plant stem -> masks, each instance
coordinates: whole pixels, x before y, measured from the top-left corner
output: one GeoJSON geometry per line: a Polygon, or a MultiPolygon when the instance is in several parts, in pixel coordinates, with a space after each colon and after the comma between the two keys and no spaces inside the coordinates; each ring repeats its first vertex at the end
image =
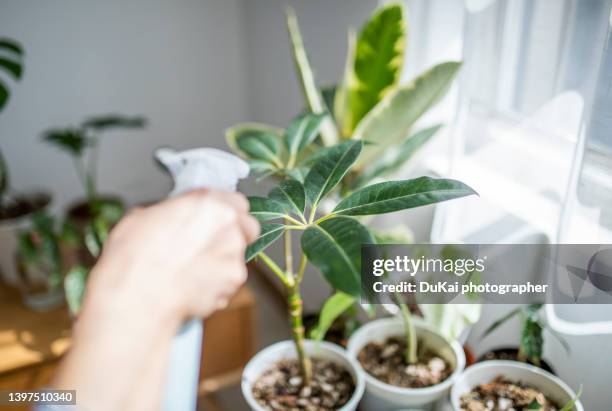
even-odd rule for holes
{"type": "Polygon", "coordinates": [[[289,288],[293,286],[293,280],[290,281],[280,267],[268,256],[262,252],[257,255],[272,271],[282,282],[285,286],[289,288]]]}
{"type": "Polygon", "coordinates": [[[285,215],[285,220],[294,224],[298,226],[302,226],[303,224],[303,223],[292,217],[288,215],[285,215]]]}
{"type": "Polygon", "coordinates": [[[304,347],[305,333],[302,320],[303,310],[303,304],[299,290],[299,285],[297,282],[294,286],[289,288],[288,301],[288,311],[290,319],[290,324],[299,362],[304,386],[309,385],[312,379],[312,365],[311,360],[307,355],[304,347]]]}
{"type": "Polygon", "coordinates": [[[296,279],[295,281],[297,285],[301,284],[304,274],[307,262],[307,260],[306,256],[302,254],[299,265],[296,279]]]}
{"type": "Polygon", "coordinates": [[[414,325],[411,318],[411,314],[407,305],[399,300],[399,295],[397,303],[400,309],[401,316],[404,324],[404,327],[406,342],[405,360],[407,364],[415,364],[417,361],[417,340],[414,325]]]}
{"type": "Polygon", "coordinates": [[[291,232],[290,230],[286,230],[284,235],[285,259],[285,271],[287,276],[293,277],[293,255],[292,251],[291,232]]]}

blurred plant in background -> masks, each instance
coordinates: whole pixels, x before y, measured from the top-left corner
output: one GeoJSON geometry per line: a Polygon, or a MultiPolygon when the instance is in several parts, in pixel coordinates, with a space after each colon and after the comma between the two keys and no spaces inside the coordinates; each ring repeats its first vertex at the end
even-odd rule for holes
{"type": "Polygon", "coordinates": [[[64,244],[64,263],[67,272],[63,282],[67,302],[74,316],[78,313],[89,273],[89,269],[95,262],[112,227],[124,215],[124,206],[121,199],[102,195],[98,192],[97,173],[99,141],[101,134],[107,131],[125,129],[139,129],[145,126],[146,120],[141,116],[130,117],[115,114],[93,117],[86,120],[77,127],[54,128],[45,132],[42,139],[66,152],[72,157],[76,172],[85,192],[85,200],[74,205],[67,213],[65,227],[72,233],[70,242],[64,244]]]}

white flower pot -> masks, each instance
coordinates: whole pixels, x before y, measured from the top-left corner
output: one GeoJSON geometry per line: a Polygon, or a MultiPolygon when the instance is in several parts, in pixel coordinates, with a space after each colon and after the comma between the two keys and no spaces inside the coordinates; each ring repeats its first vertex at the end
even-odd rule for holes
{"type": "MultiPolygon", "coordinates": [[[[520,382],[534,387],[543,392],[547,397],[556,402],[559,406],[563,406],[576,396],[575,392],[570,387],[557,377],[535,366],[514,361],[494,360],[479,363],[469,367],[459,378],[453,387],[451,393],[451,403],[455,411],[461,411],[460,404],[461,396],[469,392],[476,386],[482,384],[491,382],[494,378],[501,375],[511,380],[520,382]]],[[[582,405],[578,400],[573,409],[576,411],[585,411],[582,405]]]]}
{"type": "MultiPolygon", "coordinates": [[[[455,341],[449,342],[435,330],[418,319],[414,319],[415,327],[419,340],[423,342],[451,365],[454,369],[447,379],[439,384],[422,388],[406,388],[390,385],[379,380],[365,371],[360,367],[361,373],[364,377],[366,382],[366,391],[360,407],[361,411],[395,411],[400,409],[421,410],[430,410],[436,401],[447,395],[451,387],[465,367],[465,356],[462,348],[459,343],[455,341]]],[[[403,335],[404,327],[400,318],[388,318],[373,321],[359,328],[349,339],[347,350],[350,356],[355,359],[364,346],[372,342],[382,342],[390,337],[403,335]]]]}
{"type": "MultiPolygon", "coordinates": [[[[251,409],[254,411],[267,411],[255,399],[252,394],[252,386],[260,376],[277,362],[281,360],[296,357],[296,353],[294,342],[290,340],[286,340],[270,345],[255,355],[249,362],[243,371],[241,387],[243,395],[251,409]]],[[[358,365],[355,359],[348,356],[345,350],[334,344],[327,342],[317,342],[310,340],[305,340],[305,347],[306,353],[311,357],[324,359],[332,361],[344,367],[352,375],[355,385],[355,390],[350,400],[341,408],[337,411],[356,411],[363,394],[365,387],[365,382],[362,374],[358,369],[358,365]]]]}

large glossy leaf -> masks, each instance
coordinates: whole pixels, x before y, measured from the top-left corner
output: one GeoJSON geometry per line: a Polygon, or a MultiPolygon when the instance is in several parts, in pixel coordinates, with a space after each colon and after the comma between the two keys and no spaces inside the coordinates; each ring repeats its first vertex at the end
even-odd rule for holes
{"type": "Polygon", "coordinates": [[[254,130],[252,131],[243,133],[237,137],[236,142],[237,147],[251,159],[260,160],[268,162],[281,169],[283,165],[281,158],[282,152],[281,144],[278,138],[273,134],[261,131],[254,130]]]}
{"type": "Polygon", "coordinates": [[[303,185],[299,182],[295,180],[285,180],[278,184],[279,185],[270,191],[269,198],[279,203],[286,213],[293,213],[299,216],[303,215],[305,204],[305,193],[303,185]]]}
{"type": "Polygon", "coordinates": [[[261,234],[253,243],[248,246],[245,255],[245,259],[247,263],[249,261],[279,238],[285,230],[285,226],[281,224],[262,224],[261,229],[261,234]]]}
{"type": "Polygon", "coordinates": [[[260,221],[265,221],[277,219],[284,218],[287,214],[283,205],[276,201],[268,198],[252,196],[248,198],[250,206],[250,214],[255,217],[260,221]]]}
{"type": "Polygon", "coordinates": [[[375,243],[366,227],[353,218],[342,216],[337,216],[324,221],[319,224],[311,226],[304,232],[301,241],[302,250],[308,258],[320,271],[333,288],[357,298],[360,294],[361,288],[360,274],[361,264],[361,245],[375,243]]]}
{"type": "Polygon", "coordinates": [[[124,128],[143,128],[146,124],[146,118],[142,116],[126,116],[119,114],[109,114],[100,116],[92,117],[83,122],[82,126],[86,128],[93,129],[99,131],[115,128],[115,129],[124,128]]]}
{"type": "Polygon", "coordinates": [[[421,130],[405,139],[396,149],[390,150],[383,157],[376,161],[370,166],[366,166],[353,185],[357,188],[378,177],[385,176],[398,171],[403,166],[433,137],[442,126],[437,124],[436,126],[421,130]]]}
{"type": "Polygon", "coordinates": [[[89,271],[85,268],[81,266],[75,266],[66,275],[64,279],[64,289],[66,298],[69,308],[73,315],[77,315],[80,310],[83,297],[85,292],[89,271]]]}
{"type": "MultiPolygon", "coordinates": [[[[311,112],[318,114],[324,113],[326,109],[321,93],[315,81],[314,74],[309,62],[303,43],[301,34],[295,13],[291,8],[287,8],[287,25],[291,41],[293,56],[297,71],[307,103],[311,112]]],[[[335,126],[329,117],[324,120],[321,129],[321,137],[325,145],[330,146],[336,144],[338,140],[338,134],[335,126]]]]}
{"type": "Polygon", "coordinates": [[[237,146],[237,139],[244,135],[260,133],[270,134],[275,136],[279,142],[283,139],[284,130],[280,128],[261,123],[241,123],[225,130],[225,138],[228,145],[232,151],[245,158],[250,157],[237,146]]]}
{"type": "Polygon", "coordinates": [[[360,154],[363,144],[359,141],[348,141],[334,147],[328,151],[314,163],[311,169],[305,179],[305,184],[306,196],[313,208],[316,208],[320,200],[335,187],[344,176],[360,154]]]}
{"type": "Polygon", "coordinates": [[[373,15],[360,32],[357,40],[352,68],[344,82],[347,90],[345,109],[347,113],[343,115],[342,128],[344,135],[350,135],[364,116],[396,85],[400,78],[404,57],[406,31],[402,5],[397,3],[392,3],[382,7],[373,15]]]}
{"type": "Polygon", "coordinates": [[[416,121],[445,95],[448,90],[460,67],[460,63],[454,62],[447,62],[438,65],[425,72],[407,85],[396,88],[382,99],[363,119],[358,125],[353,135],[353,139],[359,139],[376,143],[367,146],[357,165],[359,169],[372,162],[382,154],[391,146],[396,144],[408,135],[409,130],[416,121]]]}
{"type": "Polygon", "coordinates": [[[435,179],[427,177],[422,177],[412,180],[392,181],[375,184],[361,189],[353,193],[341,201],[333,210],[333,214],[352,215],[365,215],[382,214],[436,203],[475,194],[473,189],[461,182],[449,179],[435,179]]]}
{"type": "Polygon", "coordinates": [[[356,301],[355,297],[342,292],[337,292],[332,296],[326,300],[320,312],[317,326],[311,330],[309,337],[319,341],[323,339],[329,329],[337,318],[349,309],[356,301]]]}
{"type": "Polygon", "coordinates": [[[286,131],[286,141],[287,149],[291,159],[292,157],[294,162],[297,154],[305,147],[314,141],[318,134],[322,122],[327,115],[325,114],[317,114],[307,113],[296,118],[291,122],[286,131]]]}
{"type": "Polygon", "coordinates": [[[80,156],[89,144],[87,137],[81,128],[65,128],[63,129],[55,129],[49,130],[43,134],[43,139],[74,156],[80,156]]]}

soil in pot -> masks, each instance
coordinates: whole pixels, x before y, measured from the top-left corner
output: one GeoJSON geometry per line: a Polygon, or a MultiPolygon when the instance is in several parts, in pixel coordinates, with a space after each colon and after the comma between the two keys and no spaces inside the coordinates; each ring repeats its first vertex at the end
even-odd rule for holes
{"type": "MultiPolygon", "coordinates": [[[[501,348],[489,351],[482,355],[478,360],[478,362],[493,360],[506,360],[522,362],[518,356],[519,348],[501,348]]],[[[537,366],[542,369],[549,372],[554,375],[557,375],[553,369],[545,360],[541,360],[539,365],[530,363],[532,365],[537,366]]]]}
{"type": "Polygon", "coordinates": [[[523,411],[536,409],[540,411],[558,411],[560,407],[549,399],[540,391],[536,388],[506,379],[502,376],[499,376],[489,383],[476,386],[468,393],[464,394],[461,398],[461,409],[465,411],[502,411],[506,410],[523,411]]]}
{"type": "Polygon", "coordinates": [[[41,210],[49,204],[51,198],[48,194],[42,193],[37,193],[29,195],[16,195],[9,198],[10,199],[3,200],[0,206],[0,221],[12,219],[24,216],[41,210]]]}
{"type": "Polygon", "coordinates": [[[355,385],[351,374],[341,366],[331,361],[312,358],[313,376],[310,385],[304,385],[300,373],[300,368],[296,359],[278,361],[271,369],[262,374],[253,385],[253,396],[263,407],[269,410],[306,411],[330,411],[339,409],[350,400],[355,389],[355,385]]]}
{"type": "Polygon", "coordinates": [[[450,364],[424,345],[422,341],[418,342],[419,351],[417,355],[417,363],[408,365],[405,358],[406,343],[401,337],[389,337],[383,343],[372,342],[363,347],[358,355],[358,359],[365,371],[384,383],[405,388],[421,388],[439,384],[449,377],[453,370],[450,364]]]}

